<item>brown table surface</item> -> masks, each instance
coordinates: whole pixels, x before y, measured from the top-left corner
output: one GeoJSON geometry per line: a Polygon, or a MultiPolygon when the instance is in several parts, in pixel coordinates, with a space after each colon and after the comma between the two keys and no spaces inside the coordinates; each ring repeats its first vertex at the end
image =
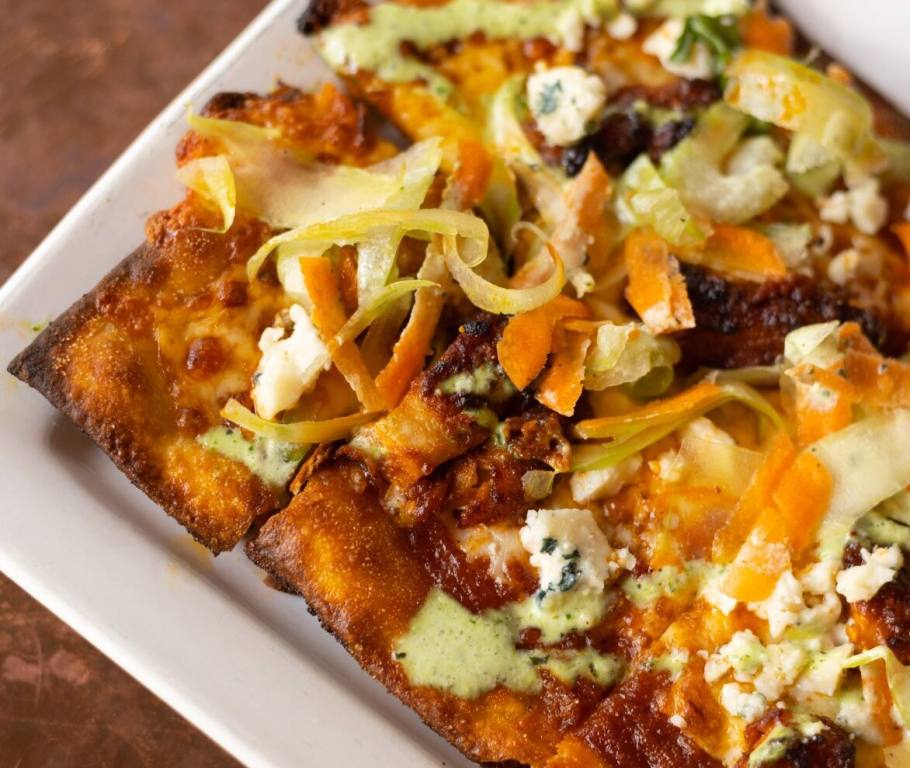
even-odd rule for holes
{"type": "MultiPolygon", "coordinates": [[[[0,284],[4,281],[66,211],[140,131],[260,10],[264,0],[30,0],[23,2],[3,1],[0,23],[0,284]]],[[[239,765],[211,741],[0,574],[0,768],[134,768],[205,768],[239,765]]]]}

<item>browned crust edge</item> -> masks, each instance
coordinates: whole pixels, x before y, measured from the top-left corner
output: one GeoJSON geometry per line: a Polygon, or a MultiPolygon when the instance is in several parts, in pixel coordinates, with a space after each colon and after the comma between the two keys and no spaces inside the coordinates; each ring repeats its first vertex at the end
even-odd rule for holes
{"type": "MultiPolygon", "coordinates": [[[[298,558],[298,544],[293,535],[288,535],[288,529],[294,525],[288,507],[269,519],[269,524],[260,529],[255,537],[246,542],[244,549],[250,560],[265,572],[275,588],[302,598],[309,613],[319,621],[320,626],[336,640],[363,670],[418,716],[424,724],[474,762],[490,768],[528,768],[527,764],[515,760],[497,761],[484,760],[479,756],[477,745],[471,743],[460,730],[440,715],[447,713],[446,703],[451,697],[440,692],[424,693],[413,688],[405,678],[397,678],[380,662],[374,649],[357,643],[355,638],[346,638],[343,625],[345,619],[338,615],[338,607],[320,596],[318,586],[304,575],[292,573],[294,563],[298,558]]],[[[415,561],[414,568],[419,570],[419,565],[415,561]]]]}
{"type": "MultiPolygon", "coordinates": [[[[156,258],[156,249],[145,242],[135,249],[102,278],[100,282],[53,321],[22,351],[8,364],[7,371],[45,397],[51,405],[66,416],[95,443],[99,446],[130,482],[170,516],[186,528],[195,539],[216,554],[233,548],[247,531],[237,531],[233,536],[223,531],[206,530],[209,526],[197,520],[179,495],[169,490],[160,480],[160,468],[148,456],[129,428],[115,421],[100,417],[70,395],[65,368],[68,361],[68,349],[80,329],[97,313],[96,299],[129,279],[137,267],[156,258]]],[[[261,488],[261,496],[273,498],[272,512],[280,506],[277,497],[251,474],[261,488]]],[[[250,510],[253,519],[266,510],[250,510]]]]}

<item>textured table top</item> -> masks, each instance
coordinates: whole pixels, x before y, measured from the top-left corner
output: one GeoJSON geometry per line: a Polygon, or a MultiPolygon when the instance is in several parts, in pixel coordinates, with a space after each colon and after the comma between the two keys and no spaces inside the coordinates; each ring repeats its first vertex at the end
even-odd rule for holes
{"type": "MultiPolygon", "coordinates": [[[[5,280],[55,223],[151,119],[253,18],[263,5],[263,0],[117,0],[31,0],[23,3],[5,2],[0,17],[0,212],[0,284],[5,280]]],[[[0,768],[163,768],[209,768],[238,765],[222,750],[0,574],[0,768]]]]}

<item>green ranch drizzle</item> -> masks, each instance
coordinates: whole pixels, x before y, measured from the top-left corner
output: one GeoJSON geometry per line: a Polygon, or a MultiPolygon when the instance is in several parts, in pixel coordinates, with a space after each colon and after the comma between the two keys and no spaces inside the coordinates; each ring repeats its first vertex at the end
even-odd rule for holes
{"type": "Polygon", "coordinates": [[[374,72],[382,81],[400,83],[424,78],[435,95],[446,100],[453,91],[448,80],[420,61],[400,54],[401,43],[406,41],[422,51],[445,42],[466,38],[476,33],[483,33],[488,39],[533,39],[543,36],[558,46],[573,47],[573,41],[581,35],[585,24],[598,25],[618,11],[615,0],[540,0],[534,3],[504,3],[499,0],[453,0],[442,7],[418,8],[390,3],[371,7],[369,23],[363,25],[345,24],[330,28],[320,35],[317,43],[322,56],[335,71],[353,72],[360,70],[374,72]]]}
{"type": "Polygon", "coordinates": [[[267,485],[274,488],[282,488],[287,485],[307,451],[307,447],[303,446],[286,444],[258,437],[253,443],[243,438],[241,430],[217,425],[197,438],[200,445],[225,457],[243,464],[267,485]]]}
{"type": "Polygon", "coordinates": [[[540,613],[524,604],[535,599],[474,615],[439,589],[434,588],[411,623],[408,632],[399,640],[394,654],[413,684],[435,687],[465,698],[474,698],[500,685],[520,692],[533,693],[539,691],[541,683],[537,669],[545,669],[559,679],[571,685],[578,677],[586,677],[602,685],[608,685],[616,681],[622,673],[622,661],[611,655],[600,654],[592,649],[558,655],[543,651],[520,651],[515,648],[515,637],[524,626],[534,626],[542,629],[545,642],[552,642],[569,629],[588,628],[602,616],[606,600],[602,595],[584,596],[562,606],[551,621],[540,621],[548,614],[540,613]],[[584,621],[580,626],[572,626],[572,618],[584,621]]]}

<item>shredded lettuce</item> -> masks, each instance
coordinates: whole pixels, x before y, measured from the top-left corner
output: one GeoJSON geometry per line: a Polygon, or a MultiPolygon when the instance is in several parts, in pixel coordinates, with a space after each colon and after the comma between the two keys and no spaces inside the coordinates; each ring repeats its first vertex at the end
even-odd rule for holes
{"type": "Polygon", "coordinates": [[[627,169],[620,182],[617,194],[618,216],[624,223],[635,226],[651,226],[657,234],[672,245],[683,247],[692,246],[702,243],[710,233],[709,228],[694,217],[686,208],[677,190],[668,186],[647,155],[642,155],[627,169]]]}
{"type": "Polygon", "coordinates": [[[236,186],[230,165],[224,156],[208,156],[194,159],[178,169],[177,179],[219,210],[222,216],[222,225],[211,230],[222,234],[228,231],[232,225],[235,217],[237,201],[236,186]]]}
{"type": "Polygon", "coordinates": [[[910,669],[901,664],[889,647],[881,645],[850,657],[844,663],[844,669],[855,669],[876,661],[884,661],[888,683],[895,708],[900,717],[902,724],[905,728],[910,728],[910,669]]]}
{"type": "Polygon", "coordinates": [[[795,133],[792,137],[787,155],[786,170],[788,177],[795,188],[811,199],[827,194],[840,176],[844,165],[841,159],[809,135],[802,133],[795,133]]]}
{"type": "Polygon", "coordinates": [[[770,239],[788,267],[792,269],[797,269],[804,265],[808,256],[808,249],[813,237],[812,227],[808,224],[788,224],[776,223],[757,227],[760,232],[770,239]]]}
{"type": "Polygon", "coordinates": [[[721,443],[686,434],[679,449],[686,475],[693,484],[711,487],[719,487],[735,497],[744,493],[762,460],[762,454],[731,443],[721,443]]]}
{"type": "Polygon", "coordinates": [[[734,148],[749,125],[748,117],[724,104],[715,104],[702,115],[694,131],[674,149],[663,157],[661,165],[663,176],[667,183],[678,191],[685,206],[695,213],[716,221],[743,223],[768,210],[788,192],[788,185],[781,172],[772,165],[758,165],[741,174],[727,175],[722,170],[723,161],[734,148]]]}
{"type": "MultiPolygon", "coordinates": [[[[488,113],[486,131],[486,139],[504,154],[509,163],[520,163],[530,168],[544,170],[544,163],[540,155],[528,138],[522,126],[522,120],[527,117],[527,107],[525,102],[524,89],[525,77],[517,74],[505,81],[492,97],[488,113]]],[[[554,178],[558,179],[557,172],[553,171],[554,178]]]]}
{"type": "Polygon", "coordinates": [[[903,490],[882,503],[878,509],[881,514],[905,526],[910,527],[910,492],[903,490]]]}
{"type": "Polygon", "coordinates": [[[539,501],[545,499],[552,493],[556,472],[552,470],[528,470],[522,476],[522,486],[525,498],[531,501],[539,501]]]}
{"type": "Polygon", "coordinates": [[[347,437],[353,429],[377,418],[380,413],[362,413],[320,421],[312,421],[289,423],[279,423],[263,419],[248,409],[235,399],[230,399],[221,411],[222,417],[255,434],[259,437],[277,441],[286,444],[313,444],[331,442],[347,437]]]}
{"type": "Polygon", "coordinates": [[[786,364],[793,366],[808,363],[823,368],[828,368],[842,359],[842,355],[838,349],[836,334],[841,325],[837,320],[827,322],[808,325],[794,330],[786,335],[784,343],[784,359],[786,364]]]}
{"type": "Polygon", "coordinates": [[[462,237],[461,249],[466,253],[473,266],[484,260],[488,243],[488,230],[482,220],[470,214],[456,211],[435,209],[413,210],[381,210],[350,214],[330,221],[323,221],[277,235],[260,247],[247,263],[247,274],[250,281],[255,278],[266,258],[282,246],[291,246],[297,254],[320,254],[334,245],[356,245],[383,235],[407,235],[428,237],[433,234],[462,237]]]}
{"type": "Polygon", "coordinates": [[[539,285],[528,288],[517,289],[502,287],[485,279],[472,269],[480,262],[472,263],[463,257],[457,239],[453,234],[443,237],[443,247],[446,264],[452,276],[460,286],[474,306],[491,313],[512,315],[532,310],[550,301],[560,294],[567,281],[562,260],[554,248],[547,243],[548,249],[554,265],[551,275],[539,285]]]}
{"type": "Polygon", "coordinates": [[[905,450],[906,437],[910,432],[910,410],[896,410],[891,412],[874,415],[857,422],[814,443],[808,449],[826,468],[832,477],[832,493],[829,508],[818,532],[819,551],[823,557],[839,557],[851,531],[858,520],[882,502],[898,493],[910,484],[910,452],[905,450]]]}
{"type": "Polygon", "coordinates": [[[711,371],[710,374],[717,383],[740,382],[755,387],[778,387],[780,380],[780,376],[783,371],[782,366],[776,365],[766,366],[748,366],[736,369],[718,370],[711,371]]]}
{"type": "MultiPolygon", "coordinates": [[[[385,238],[398,241],[405,234],[421,237],[441,236],[446,265],[470,301],[480,309],[501,314],[514,314],[536,308],[557,296],[565,284],[565,273],[559,255],[548,246],[555,265],[551,275],[541,284],[530,288],[518,289],[505,288],[488,281],[474,270],[488,256],[489,234],[485,222],[471,214],[452,210],[434,209],[420,209],[405,211],[385,210],[360,213],[284,233],[267,241],[247,263],[247,273],[250,280],[254,279],[266,258],[277,249],[292,245],[296,254],[323,252],[333,245],[353,245],[385,238]]],[[[293,262],[279,271],[281,276],[293,282],[293,262]]]]}
{"type": "Polygon", "coordinates": [[[673,379],[673,366],[681,359],[678,345],[668,337],[651,335],[642,325],[635,323],[621,325],[605,322],[598,328],[594,342],[586,360],[584,385],[587,390],[598,391],[611,387],[639,382],[647,376],[651,386],[646,394],[653,397],[668,388],[673,379]]]}
{"type": "Polygon", "coordinates": [[[756,49],[749,49],[739,54],[726,71],[728,81],[725,98],[728,103],[751,116],[808,137],[840,160],[866,164],[881,161],[881,150],[874,141],[872,109],[866,100],[857,92],[794,60],[756,49]]]}
{"type": "Polygon", "coordinates": [[[688,400],[685,408],[666,408],[666,401],[659,401],[627,415],[600,418],[579,422],[575,427],[575,433],[584,440],[608,439],[608,443],[585,444],[574,448],[572,471],[588,471],[612,466],[662,439],[695,418],[729,402],[738,402],[763,415],[779,428],[784,428],[783,420],[771,404],[753,388],[739,382],[729,382],[713,385],[709,382],[701,382],[699,396],[693,396],[698,390],[694,389],[676,396],[688,400]]]}
{"type": "Polygon", "coordinates": [[[284,229],[299,228],[358,212],[382,209],[406,209],[420,206],[442,160],[441,140],[434,138],[414,145],[394,158],[367,168],[319,164],[282,142],[280,132],[235,121],[210,118],[189,114],[189,126],[197,133],[218,142],[236,180],[236,205],[275,228],[284,229]]]}

